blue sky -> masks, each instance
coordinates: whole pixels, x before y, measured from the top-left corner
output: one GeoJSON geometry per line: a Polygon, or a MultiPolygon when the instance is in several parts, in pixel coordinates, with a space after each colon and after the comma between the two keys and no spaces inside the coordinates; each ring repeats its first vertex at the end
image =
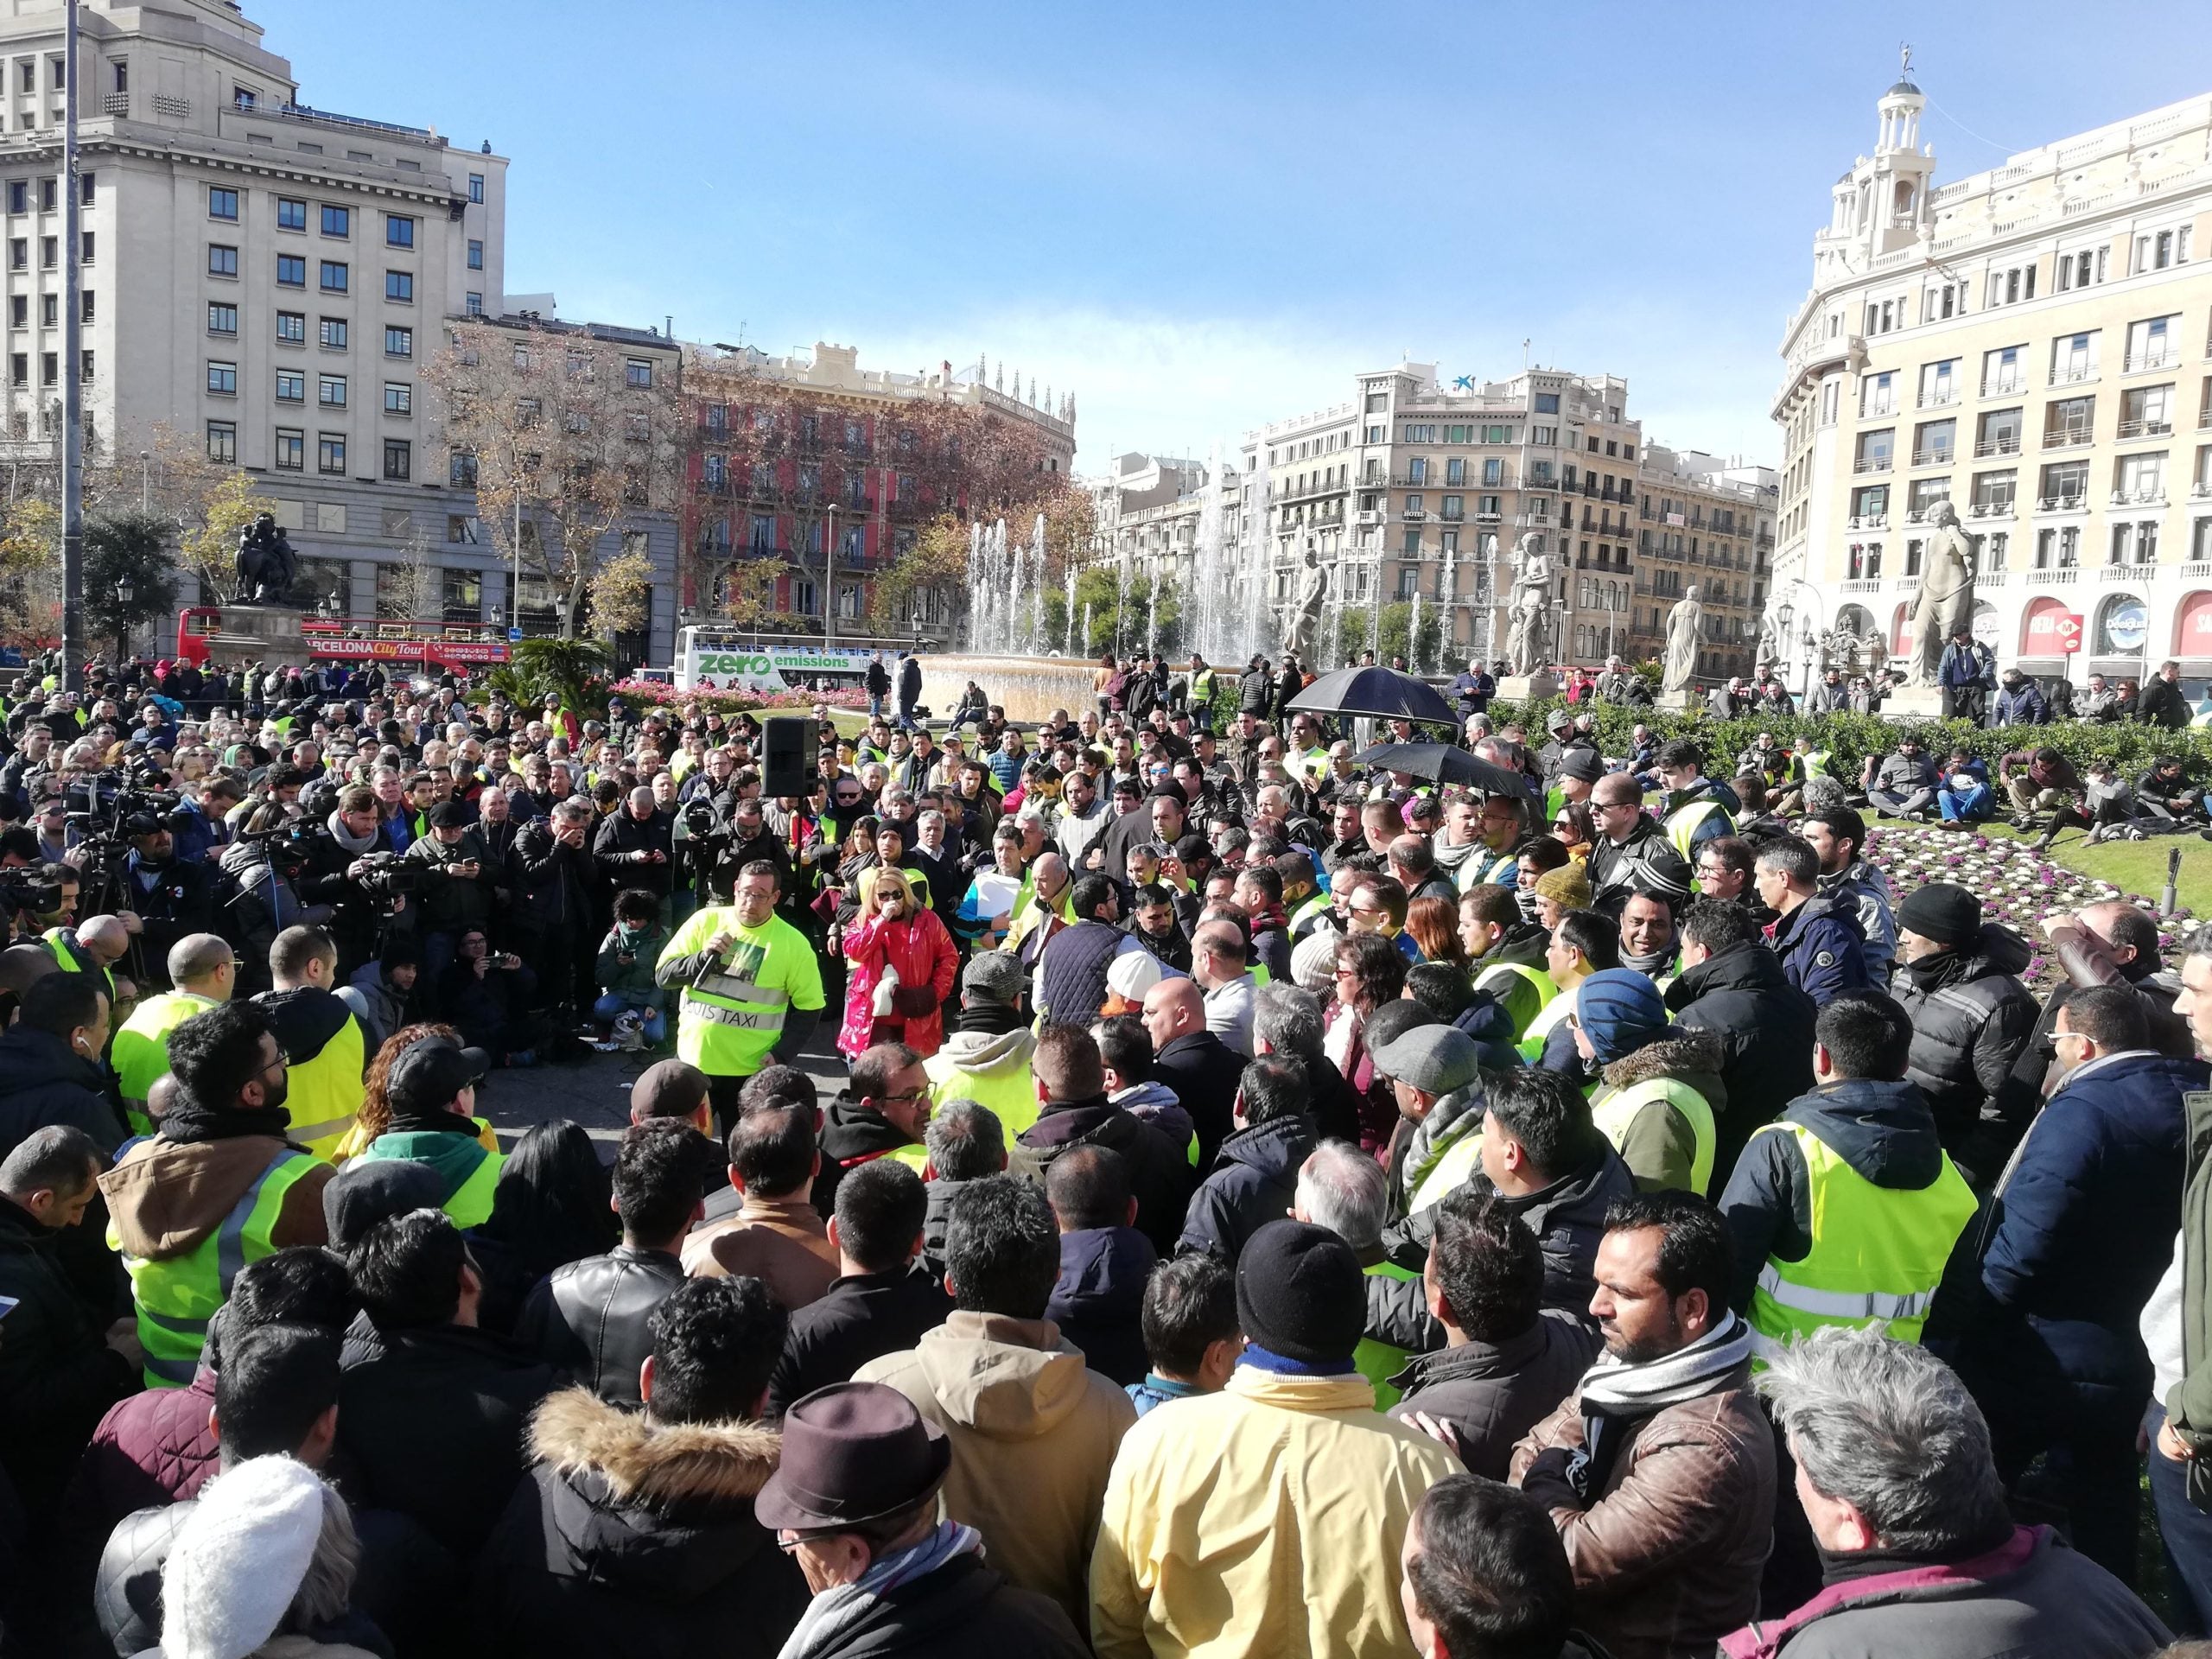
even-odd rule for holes
{"type": "Polygon", "coordinates": [[[511,156],[507,287],[557,293],[562,315],[654,327],[672,313],[679,337],[804,349],[817,339],[858,346],[863,366],[908,369],[988,358],[1078,397],[1079,469],[1123,449],[1202,454],[1254,425],[1343,399],[1352,372],[1408,357],[1491,378],[1534,361],[1629,378],[1631,410],[1661,441],[1773,461],[1778,448],[1766,415],[1782,323],[1802,296],[1829,184],[1874,140],[1874,107],[1910,38],[1942,179],[1981,170],[2010,153],[2212,89],[2212,7],[2106,3],[1804,4],[1278,4],[718,3],[715,2],[245,0],[315,106],[423,125],[511,156]],[[399,57],[390,41],[437,43],[399,57]]]}

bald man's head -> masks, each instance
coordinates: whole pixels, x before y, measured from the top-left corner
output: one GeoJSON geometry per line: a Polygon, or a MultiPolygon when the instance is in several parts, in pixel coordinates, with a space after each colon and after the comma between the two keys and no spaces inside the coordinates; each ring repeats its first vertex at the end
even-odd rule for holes
{"type": "Polygon", "coordinates": [[[212,932],[187,936],[172,947],[166,960],[170,980],[177,988],[218,1001],[227,1000],[234,982],[235,956],[229,943],[212,932]]]}
{"type": "Polygon", "coordinates": [[[111,914],[91,918],[77,929],[78,943],[104,963],[111,963],[120,959],[127,950],[130,935],[124,923],[111,914]]]}
{"type": "Polygon", "coordinates": [[[1591,798],[1594,804],[1606,805],[1630,804],[1642,804],[1642,791],[1632,777],[1626,773],[1609,773],[1593,785],[1591,798]]]}
{"type": "Polygon", "coordinates": [[[167,1113],[175,1098],[180,1086],[173,1073],[165,1072],[150,1084],[146,1102],[146,1115],[157,1122],[167,1113]]]}

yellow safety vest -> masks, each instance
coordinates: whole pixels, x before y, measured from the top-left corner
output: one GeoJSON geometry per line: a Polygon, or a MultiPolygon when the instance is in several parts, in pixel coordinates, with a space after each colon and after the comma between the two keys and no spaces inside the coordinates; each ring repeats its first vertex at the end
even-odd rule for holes
{"type": "Polygon", "coordinates": [[[1475,964],[1474,989],[1487,990],[1510,1011],[1516,1002],[1525,1003],[1527,999],[1516,987],[1507,982],[1516,978],[1533,989],[1536,1000],[1533,1007],[1516,1020],[1516,1036],[1523,1034],[1539,1014],[1557,997],[1557,988],[1547,974],[1522,963],[1500,963],[1485,966],[1478,960],[1475,964]]]}
{"type": "Polygon", "coordinates": [[[1812,1245],[1802,1261],[1785,1262],[1770,1256],[1760,1273],[1749,1312],[1756,1368],[1796,1338],[1831,1325],[1859,1329],[1880,1324],[1887,1336],[1917,1343],[1953,1248],[1976,1211],[1974,1195],[1946,1154],[1936,1179],[1916,1192],[1880,1187],[1867,1180],[1806,1126],[1778,1122],[1754,1133],[1788,1132],[1796,1140],[1807,1169],[1812,1245]]]}
{"type": "MultiPolygon", "coordinates": [[[[246,1266],[275,1252],[273,1235],[290,1187],[318,1166],[311,1156],[287,1145],[277,1151],[219,1227],[190,1252],[175,1258],[153,1260],[122,1254],[131,1284],[139,1338],[145,1351],[143,1379],[149,1388],[183,1387],[192,1383],[213,1313],[228,1298],[237,1276],[246,1266]]],[[[110,1247],[122,1252],[120,1236],[111,1222],[106,1236],[110,1247]]]]}
{"type": "Polygon", "coordinates": [[[1693,858],[1691,849],[1693,838],[1707,819],[1717,814],[1726,823],[1727,816],[1721,805],[1709,798],[1702,798],[1681,806],[1667,816],[1662,830],[1679,853],[1688,861],[1693,858]]]}
{"type": "Polygon", "coordinates": [[[1532,1066],[1539,1063],[1550,1033],[1573,1010],[1573,997],[1556,993],[1541,1007],[1518,1039],[1517,1050],[1525,1063],[1532,1066]]]}
{"type": "Polygon", "coordinates": [[[1691,1190],[1700,1197],[1707,1196],[1715,1157],[1717,1129],[1710,1104],[1696,1089],[1671,1077],[1655,1077],[1600,1096],[1592,1102],[1592,1123],[1619,1152],[1632,1123],[1647,1106],[1657,1101],[1675,1107],[1689,1122],[1693,1135],[1691,1190]]]}
{"type": "Polygon", "coordinates": [[[58,926],[44,930],[41,938],[64,972],[89,971],[97,965],[111,1007],[115,991],[112,970],[104,965],[93,963],[73,937],[73,930],[58,926]]]}
{"type": "Polygon", "coordinates": [[[1482,1116],[1470,1113],[1471,1122],[1424,1168],[1411,1173],[1408,1185],[1408,1214],[1412,1215],[1433,1206],[1476,1173],[1483,1135],[1482,1116]]]}
{"type": "MultiPolygon", "coordinates": [[[[1389,1379],[1404,1368],[1408,1357],[1406,1351],[1367,1337],[1357,1344],[1354,1356],[1354,1369],[1371,1383],[1375,1391],[1375,1410],[1386,1412],[1402,1398],[1401,1391],[1389,1385],[1389,1379]]],[[[1419,1282],[1422,1274],[1386,1261],[1364,1268],[1364,1276],[1386,1278],[1403,1282],[1419,1282]]]]}
{"type": "Polygon", "coordinates": [[[804,936],[783,918],[773,915],[758,929],[742,927],[734,907],[709,907],[694,913],[664,948],[661,961],[698,954],[717,933],[727,932],[734,940],[728,962],[681,988],[678,1007],[678,1058],[712,1076],[747,1077],[763,1068],[782,1034],[787,1008],[819,1009],[824,1006],[819,962],[804,936]]]}
{"type": "Polygon", "coordinates": [[[166,1044],[168,1034],[182,1023],[219,1006],[214,1001],[186,991],[161,992],[142,1001],[111,1040],[111,1058],[133,1135],[150,1135],[156,1127],[143,1108],[154,1084],[169,1071],[166,1044]]]}
{"type": "Polygon", "coordinates": [[[982,1073],[962,1069],[943,1051],[924,1061],[933,1103],[939,1107],[954,1099],[971,1099],[990,1109],[1000,1122],[1004,1137],[1009,1141],[1035,1123],[1042,1109],[1035,1096],[1033,1074],[1027,1062],[982,1073]]]}
{"type": "Polygon", "coordinates": [[[349,1017],[318,1053],[302,1061],[288,1061],[289,1086],[286,1104],[291,1118],[290,1137],[320,1157],[337,1162],[340,1148],[351,1135],[365,1097],[364,1033],[358,1017],[349,1017]]]}

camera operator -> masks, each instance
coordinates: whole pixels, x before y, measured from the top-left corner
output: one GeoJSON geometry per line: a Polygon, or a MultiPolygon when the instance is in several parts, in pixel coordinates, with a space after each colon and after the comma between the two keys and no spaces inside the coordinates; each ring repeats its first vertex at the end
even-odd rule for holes
{"type": "Polygon", "coordinates": [[[516,954],[491,952],[484,931],[474,927],[460,934],[454,957],[439,978],[435,989],[442,1018],[461,1032],[463,1045],[483,1049],[500,1065],[528,1065],[537,1063],[536,1047],[543,1026],[531,1012],[539,999],[538,976],[516,954]]]}
{"type": "Polygon", "coordinates": [[[573,1030],[579,997],[588,987],[595,994],[593,980],[597,938],[591,897],[597,874],[586,846],[593,809],[581,799],[556,802],[547,818],[531,820],[517,834],[509,861],[509,884],[515,898],[510,928],[512,944],[538,967],[540,1001],[562,1011],[563,1028],[573,1030]]]}
{"type": "Polygon", "coordinates": [[[203,861],[213,856],[232,840],[232,830],[227,820],[231,810],[241,802],[245,795],[236,779],[217,774],[201,781],[195,797],[187,798],[170,817],[178,857],[189,861],[203,861]]]}
{"type": "Polygon", "coordinates": [[[378,929],[384,915],[383,906],[360,887],[361,879],[372,870],[371,856],[386,849],[378,835],[380,817],[377,796],[368,786],[355,785],[340,792],[335,805],[305,843],[302,865],[295,876],[300,901],[325,909],[322,922],[340,945],[342,978],[375,955],[378,929]]]}
{"type": "Polygon", "coordinates": [[[244,798],[228,809],[225,815],[226,824],[235,830],[264,805],[276,805],[288,817],[300,814],[299,797],[307,779],[296,768],[281,761],[266,767],[260,775],[257,786],[244,798]]]}
{"type": "Polygon", "coordinates": [[[304,823],[284,817],[281,808],[264,804],[248,822],[238,842],[224,851],[219,865],[236,890],[226,900],[228,934],[238,946],[240,994],[253,995],[270,988],[268,963],[270,949],[281,933],[297,925],[320,928],[333,919],[336,906],[329,901],[308,901],[299,891],[299,882],[309,862],[311,836],[304,823]]]}
{"type": "Polygon", "coordinates": [[[218,871],[213,864],[178,860],[174,833],[162,817],[140,810],[124,817],[119,830],[131,849],[123,868],[123,888],[130,901],[128,912],[141,918],[140,934],[145,962],[145,982],[166,989],[166,964],[170,949],[187,935],[216,931],[218,871]]]}
{"type": "Polygon", "coordinates": [[[483,931],[493,919],[494,864],[465,805],[449,800],[432,808],[429,818],[430,833],[409,849],[407,861],[424,867],[416,924],[420,931],[421,976],[434,999],[446,967],[454,959],[457,940],[469,931],[483,931]]]}
{"type": "Polygon", "coordinates": [[[673,815],[657,809],[650,786],[639,786],[629,791],[626,804],[601,819],[593,842],[593,856],[612,890],[635,889],[650,893],[656,899],[664,925],[668,921],[673,875],[672,849],[673,815]]]}

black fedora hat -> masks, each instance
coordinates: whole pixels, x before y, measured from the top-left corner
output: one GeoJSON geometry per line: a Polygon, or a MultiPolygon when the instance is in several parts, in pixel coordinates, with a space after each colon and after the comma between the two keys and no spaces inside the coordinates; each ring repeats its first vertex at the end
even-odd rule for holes
{"type": "Polygon", "coordinates": [[[938,1490],[949,1470],[952,1448],[941,1429],[925,1421],[905,1395],[881,1383],[849,1382],[823,1387],[793,1404],[783,1421],[780,1463],[755,1498],[756,1519],[770,1530],[817,1531],[867,1524],[912,1509],[938,1490]]]}

